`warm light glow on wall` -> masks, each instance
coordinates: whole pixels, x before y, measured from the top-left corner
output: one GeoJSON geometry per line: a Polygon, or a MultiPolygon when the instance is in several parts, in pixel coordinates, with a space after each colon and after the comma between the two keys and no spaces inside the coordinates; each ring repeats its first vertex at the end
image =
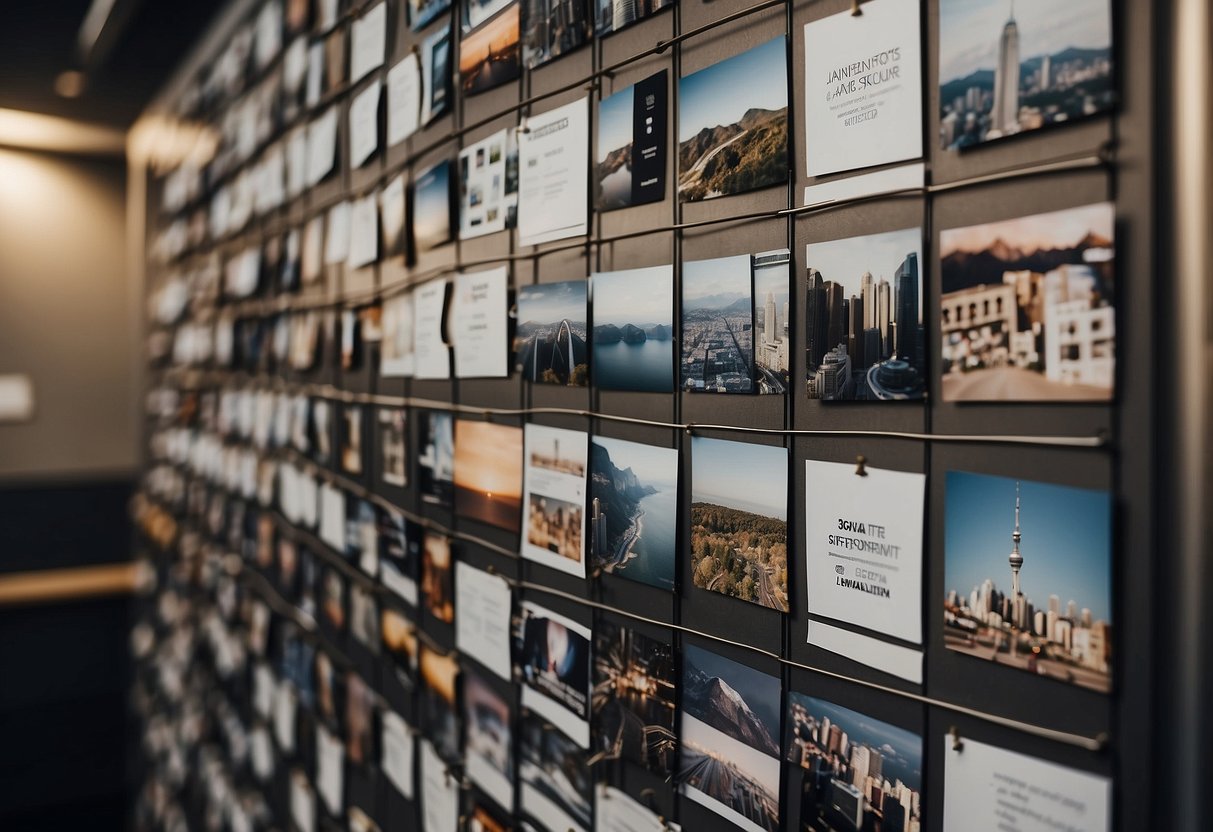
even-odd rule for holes
{"type": "Polygon", "coordinates": [[[0,145],[48,151],[114,155],[120,154],[124,146],[125,136],[122,131],[106,126],[74,121],[62,118],[16,110],[0,108],[0,145]]]}
{"type": "Polygon", "coordinates": [[[131,128],[127,145],[129,160],[139,166],[148,165],[159,171],[167,171],[183,164],[200,168],[212,159],[218,147],[218,137],[214,130],[207,126],[156,115],[145,115],[131,128]]]}

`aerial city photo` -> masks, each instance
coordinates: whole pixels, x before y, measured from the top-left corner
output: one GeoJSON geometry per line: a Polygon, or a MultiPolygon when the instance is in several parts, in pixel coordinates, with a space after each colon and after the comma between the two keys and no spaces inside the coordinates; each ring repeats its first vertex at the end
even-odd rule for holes
{"type": "Polygon", "coordinates": [[[753,258],[747,254],[708,260],[688,261],[683,264],[680,377],[682,389],[691,392],[752,393],[754,389],[753,308],[753,258]]]}
{"type": "Polygon", "coordinates": [[[922,233],[920,227],[887,232],[810,244],[806,248],[807,276],[805,333],[808,393],[810,399],[845,401],[921,400],[925,390],[925,377],[920,268],[922,233]]]}
{"type": "Polygon", "coordinates": [[[959,149],[1108,111],[1115,104],[1112,58],[1111,2],[1104,0],[940,0],[940,142],[943,149],[959,149]]]}
{"type": "Polygon", "coordinates": [[[948,649],[1099,692],[1110,693],[1113,640],[1111,597],[1111,500],[1109,492],[951,470],[946,474],[944,636],[948,649]]]}
{"type": "Polygon", "coordinates": [[[801,792],[801,828],[806,832],[920,832],[922,821],[922,737],[915,733],[825,700],[789,691],[787,710],[787,760],[804,770],[801,792]]]}

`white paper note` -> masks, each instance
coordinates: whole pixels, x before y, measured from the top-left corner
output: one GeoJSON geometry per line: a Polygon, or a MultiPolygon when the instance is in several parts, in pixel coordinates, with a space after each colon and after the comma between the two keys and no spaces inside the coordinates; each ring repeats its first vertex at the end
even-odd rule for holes
{"type": "Polygon", "coordinates": [[[383,64],[386,42],[386,3],[380,3],[359,18],[354,20],[351,27],[350,66],[350,84],[354,84],[368,73],[383,64]]]}
{"type": "Polygon", "coordinates": [[[585,234],[587,226],[589,119],[589,99],[584,98],[553,110],[533,116],[527,122],[527,131],[519,138],[519,198],[518,227],[520,245],[530,245],[585,234]]]}
{"type": "Polygon", "coordinates": [[[347,201],[343,201],[329,208],[327,215],[324,259],[325,265],[334,265],[344,263],[349,257],[351,204],[347,201]]]}
{"type": "Polygon", "coordinates": [[[343,782],[344,746],[340,738],[331,734],[325,726],[319,725],[316,730],[316,752],[317,758],[316,767],[317,789],[323,800],[331,815],[341,815],[343,807],[343,782]]]}
{"type": "Polygon", "coordinates": [[[364,164],[378,148],[378,113],[381,90],[381,82],[377,79],[369,84],[366,89],[353,98],[349,112],[350,150],[350,168],[357,168],[364,164]]]}
{"type": "Polygon", "coordinates": [[[378,260],[378,230],[379,226],[378,203],[378,195],[373,193],[353,202],[350,215],[350,243],[347,263],[350,268],[359,268],[378,260]]]}
{"type": "Polygon", "coordinates": [[[415,745],[413,732],[400,716],[390,711],[385,711],[382,716],[382,768],[385,775],[405,799],[412,800],[414,796],[414,767],[415,745]]]}
{"type": "Polygon", "coordinates": [[[447,775],[447,766],[429,741],[423,740],[421,744],[422,810],[424,832],[456,832],[458,827],[459,805],[459,790],[457,777],[447,775]]]}
{"type": "Polygon", "coordinates": [[[447,280],[439,278],[421,285],[413,292],[414,320],[414,373],[418,379],[450,379],[450,351],[443,339],[443,323],[447,280]]]}
{"type": "Polygon", "coordinates": [[[661,818],[651,810],[620,790],[600,782],[596,787],[596,811],[595,828],[596,832],[677,832],[681,827],[676,824],[665,824],[661,818]]]}
{"type": "Polygon", "coordinates": [[[326,483],[320,487],[320,494],[321,512],[319,530],[319,536],[326,543],[339,552],[344,550],[345,538],[346,503],[343,492],[326,483]]]}
{"type": "Polygon", "coordinates": [[[335,107],[331,107],[309,124],[307,132],[307,154],[308,158],[307,175],[307,186],[314,186],[326,177],[333,169],[335,163],[338,121],[338,112],[335,107]]]}
{"type": "Polygon", "coordinates": [[[418,55],[412,52],[389,70],[387,78],[387,133],[386,144],[390,147],[406,139],[418,129],[421,111],[421,76],[418,55]]]}
{"type": "Polygon", "coordinates": [[[509,584],[503,579],[471,566],[461,561],[457,561],[455,578],[456,608],[460,611],[455,620],[456,632],[456,649],[477,660],[486,668],[505,680],[511,680],[510,637],[511,611],[511,592],[509,584]]]}
{"type": "Polygon", "coordinates": [[[501,378],[509,375],[508,332],[508,270],[505,266],[484,271],[457,275],[454,284],[451,329],[454,346],[455,375],[460,378],[489,377],[501,378]]]}

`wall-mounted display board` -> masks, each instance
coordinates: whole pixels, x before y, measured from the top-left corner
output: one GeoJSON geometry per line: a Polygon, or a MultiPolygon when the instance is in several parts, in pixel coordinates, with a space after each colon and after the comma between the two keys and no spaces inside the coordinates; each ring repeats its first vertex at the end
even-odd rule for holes
{"type": "Polygon", "coordinates": [[[685,0],[681,2],[470,0],[249,0],[232,4],[152,109],[201,133],[194,155],[147,174],[148,466],[139,501],[140,548],[157,574],[134,640],[141,662],[133,699],[144,723],[139,827],[325,830],[786,830],[890,832],[1149,828],[1152,684],[1152,350],[1150,37],[1148,2],[1003,0],[685,0]]]}

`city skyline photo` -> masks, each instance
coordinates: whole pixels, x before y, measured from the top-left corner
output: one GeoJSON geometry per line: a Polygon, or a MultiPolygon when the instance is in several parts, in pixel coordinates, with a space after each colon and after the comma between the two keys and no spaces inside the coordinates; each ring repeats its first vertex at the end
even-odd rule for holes
{"type": "Polygon", "coordinates": [[[744,254],[727,257],[684,262],[682,272],[682,299],[680,381],[681,388],[690,392],[751,393],[754,387],[753,320],[753,256],[744,254]]]}

